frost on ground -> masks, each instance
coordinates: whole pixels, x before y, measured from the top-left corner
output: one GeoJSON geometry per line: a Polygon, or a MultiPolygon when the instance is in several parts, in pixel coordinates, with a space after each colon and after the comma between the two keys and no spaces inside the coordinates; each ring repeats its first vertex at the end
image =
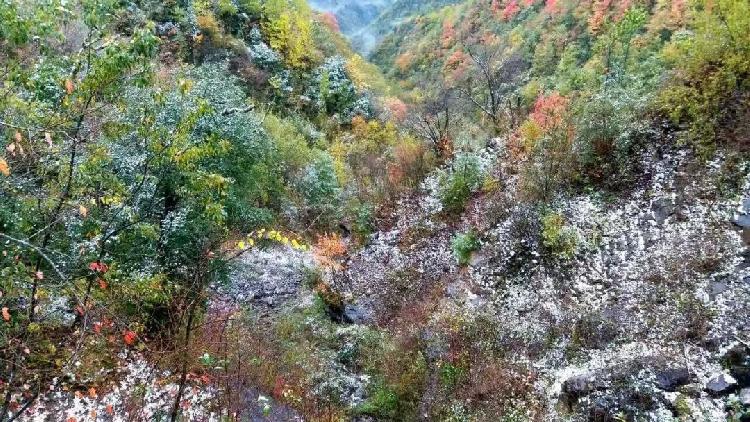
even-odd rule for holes
{"type": "MultiPolygon", "coordinates": [[[[118,357],[119,364],[113,375],[119,379],[117,383],[105,390],[72,391],[66,387],[62,389],[56,381],[40,398],[34,406],[22,415],[20,419],[26,421],[65,421],[69,422],[98,421],[158,420],[167,418],[177,393],[178,387],[175,377],[168,372],[159,370],[145,360],[142,355],[123,352],[118,357]]],[[[184,393],[180,406],[182,413],[187,420],[196,421],[219,421],[218,415],[212,410],[216,391],[206,380],[191,376],[189,384],[184,393]]]]}
{"type": "MultiPolygon", "coordinates": [[[[644,157],[647,170],[642,183],[623,196],[610,201],[590,194],[557,200],[550,211],[561,215],[569,232],[575,237],[575,251],[569,259],[553,255],[539,238],[539,211],[512,200],[513,174],[503,175],[507,188],[489,199],[478,198],[457,226],[440,219],[434,179],[425,181],[423,196],[402,201],[393,229],[375,234],[369,246],[352,256],[335,281],[362,322],[388,322],[398,312],[393,309],[416,307],[440,292],[434,314],[447,313],[471,318],[477,314],[491,315],[497,342],[505,347],[509,359],[536,373],[535,389],[539,392],[548,418],[556,419],[565,415],[583,418],[618,414],[664,420],[676,416],[723,422],[742,395],[750,393],[746,368],[750,354],[750,256],[741,236],[748,231],[750,187],[747,183],[739,196],[720,198],[715,190],[720,161],[699,165],[685,150],[644,157]],[[482,246],[465,270],[458,267],[450,249],[450,238],[471,228],[478,230],[482,246]],[[727,350],[734,350],[743,364],[727,367],[727,350]]],[[[429,324],[424,328],[425,336],[434,337],[429,324]]]]}

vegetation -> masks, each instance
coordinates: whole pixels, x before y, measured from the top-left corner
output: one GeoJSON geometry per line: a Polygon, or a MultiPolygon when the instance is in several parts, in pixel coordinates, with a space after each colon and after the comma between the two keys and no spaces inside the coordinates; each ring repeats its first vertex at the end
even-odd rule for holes
{"type": "Polygon", "coordinates": [[[453,239],[452,244],[453,251],[460,266],[461,265],[465,265],[469,263],[471,255],[473,252],[479,249],[480,243],[475,232],[471,231],[466,233],[460,234],[453,239]]]}
{"type": "MultiPolygon", "coordinates": [[[[374,24],[384,38],[368,60],[351,48],[335,15],[313,11],[305,0],[1,0],[0,5],[0,411],[0,421],[20,419],[53,387],[80,393],[112,385],[124,351],[136,353],[173,374],[176,393],[161,412],[172,421],[188,417],[182,402],[191,381],[206,375],[216,388],[222,418],[241,418],[247,385],[315,421],[361,417],[388,420],[523,420],[542,408],[530,359],[513,356],[517,344],[555,343],[564,331],[521,333],[494,329],[496,320],[444,310],[444,291],[462,291],[465,281],[402,266],[369,276],[384,286],[366,286],[368,305],[386,307],[384,314],[353,325],[350,287],[357,277],[342,273],[357,257],[401,265],[400,257],[425,237],[439,231],[443,255],[465,267],[489,230],[509,230],[521,240],[502,249],[509,268],[483,290],[499,289],[515,272],[532,278],[539,255],[562,267],[585,254],[569,213],[550,211],[572,194],[607,198],[639,187],[650,175],[641,171],[641,163],[678,144],[699,162],[721,161],[718,198],[731,197],[741,190],[750,137],[750,7],[746,0],[397,0],[374,24]],[[229,284],[233,263],[260,249],[311,258],[304,290],[311,299],[270,311],[249,306],[215,306],[216,290],[229,284]],[[397,213],[415,210],[435,214],[437,221],[416,220],[407,243],[397,213]],[[355,255],[370,242],[379,248],[377,257],[355,255]],[[523,217],[504,221],[512,211],[523,217]]],[[[591,314],[573,324],[568,341],[577,348],[603,348],[619,335],[603,316],[591,314]]],[[[673,301],[688,319],[685,337],[699,344],[709,330],[710,308],[687,290],[673,301]]],[[[713,256],[688,276],[720,269],[713,256]]],[[[674,409],[684,417],[692,406],[680,395],[674,409]]],[[[268,416],[272,409],[266,397],[261,411],[268,416]]]]}

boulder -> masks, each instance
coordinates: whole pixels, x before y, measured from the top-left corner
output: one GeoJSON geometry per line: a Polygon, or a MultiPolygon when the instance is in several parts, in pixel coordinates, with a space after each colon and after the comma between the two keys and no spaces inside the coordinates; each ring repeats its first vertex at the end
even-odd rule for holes
{"type": "Polygon", "coordinates": [[[598,386],[598,382],[593,374],[583,374],[569,378],[563,382],[562,387],[561,400],[570,408],[577,403],[580,398],[588,395],[596,390],[598,386]]]}
{"type": "Polygon", "coordinates": [[[741,404],[745,406],[750,406],[750,388],[742,388],[739,393],[738,398],[741,404]]]}
{"type": "Polygon", "coordinates": [[[713,395],[720,395],[729,394],[737,386],[737,382],[731,375],[722,373],[714,376],[710,379],[706,385],[706,391],[713,395]]]}
{"type": "Polygon", "coordinates": [[[691,380],[691,374],[688,368],[684,367],[674,367],[670,368],[666,368],[655,372],[657,386],[664,391],[676,391],[678,387],[688,384],[691,380]]]}
{"type": "Polygon", "coordinates": [[[738,383],[740,387],[750,387],[750,349],[745,344],[737,343],[727,350],[722,357],[722,362],[732,376],[738,383]]]}

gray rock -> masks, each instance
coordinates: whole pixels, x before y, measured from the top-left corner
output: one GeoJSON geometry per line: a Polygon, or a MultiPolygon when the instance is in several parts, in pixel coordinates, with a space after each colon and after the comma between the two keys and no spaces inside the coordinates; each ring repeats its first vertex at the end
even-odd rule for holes
{"type": "Polygon", "coordinates": [[[372,311],[364,306],[360,305],[348,304],[344,308],[343,314],[346,322],[357,324],[364,324],[373,320],[372,311]]]}
{"type": "Polygon", "coordinates": [[[709,295],[712,300],[729,289],[729,287],[727,283],[720,281],[713,281],[709,283],[709,295]]]}
{"type": "Polygon", "coordinates": [[[674,214],[676,210],[676,206],[673,200],[669,198],[659,198],[652,202],[652,206],[651,207],[654,218],[655,221],[660,225],[664,223],[668,217],[674,214]]]}
{"type": "Polygon", "coordinates": [[[728,394],[733,389],[734,389],[737,383],[735,379],[731,375],[727,374],[720,374],[711,378],[706,385],[706,390],[710,393],[716,395],[728,394]]]}
{"type": "Polygon", "coordinates": [[[750,215],[748,214],[738,214],[740,215],[736,215],[733,221],[734,224],[742,228],[750,228],[750,215]]]}
{"type": "Polygon", "coordinates": [[[748,406],[750,405],[750,388],[743,388],[739,393],[739,400],[743,405],[748,406]]]}
{"type": "Polygon", "coordinates": [[[582,397],[585,397],[597,389],[597,380],[593,374],[584,374],[568,378],[562,385],[562,389],[561,400],[571,407],[582,397]]]}
{"type": "Polygon", "coordinates": [[[672,368],[668,368],[656,371],[656,383],[659,388],[666,391],[675,391],[679,387],[688,384],[691,379],[691,374],[687,367],[676,367],[672,368]]]}

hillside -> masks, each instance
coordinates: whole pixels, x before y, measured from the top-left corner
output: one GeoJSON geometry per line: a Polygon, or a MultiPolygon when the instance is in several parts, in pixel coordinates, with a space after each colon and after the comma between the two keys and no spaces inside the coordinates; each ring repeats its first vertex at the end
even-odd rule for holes
{"type": "Polygon", "coordinates": [[[0,1],[0,251],[0,421],[593,421],[750,421],[750,26],[750,3],[743,0],[384,0],[353,2],[332,0],[44,1],[0,1]]]}

